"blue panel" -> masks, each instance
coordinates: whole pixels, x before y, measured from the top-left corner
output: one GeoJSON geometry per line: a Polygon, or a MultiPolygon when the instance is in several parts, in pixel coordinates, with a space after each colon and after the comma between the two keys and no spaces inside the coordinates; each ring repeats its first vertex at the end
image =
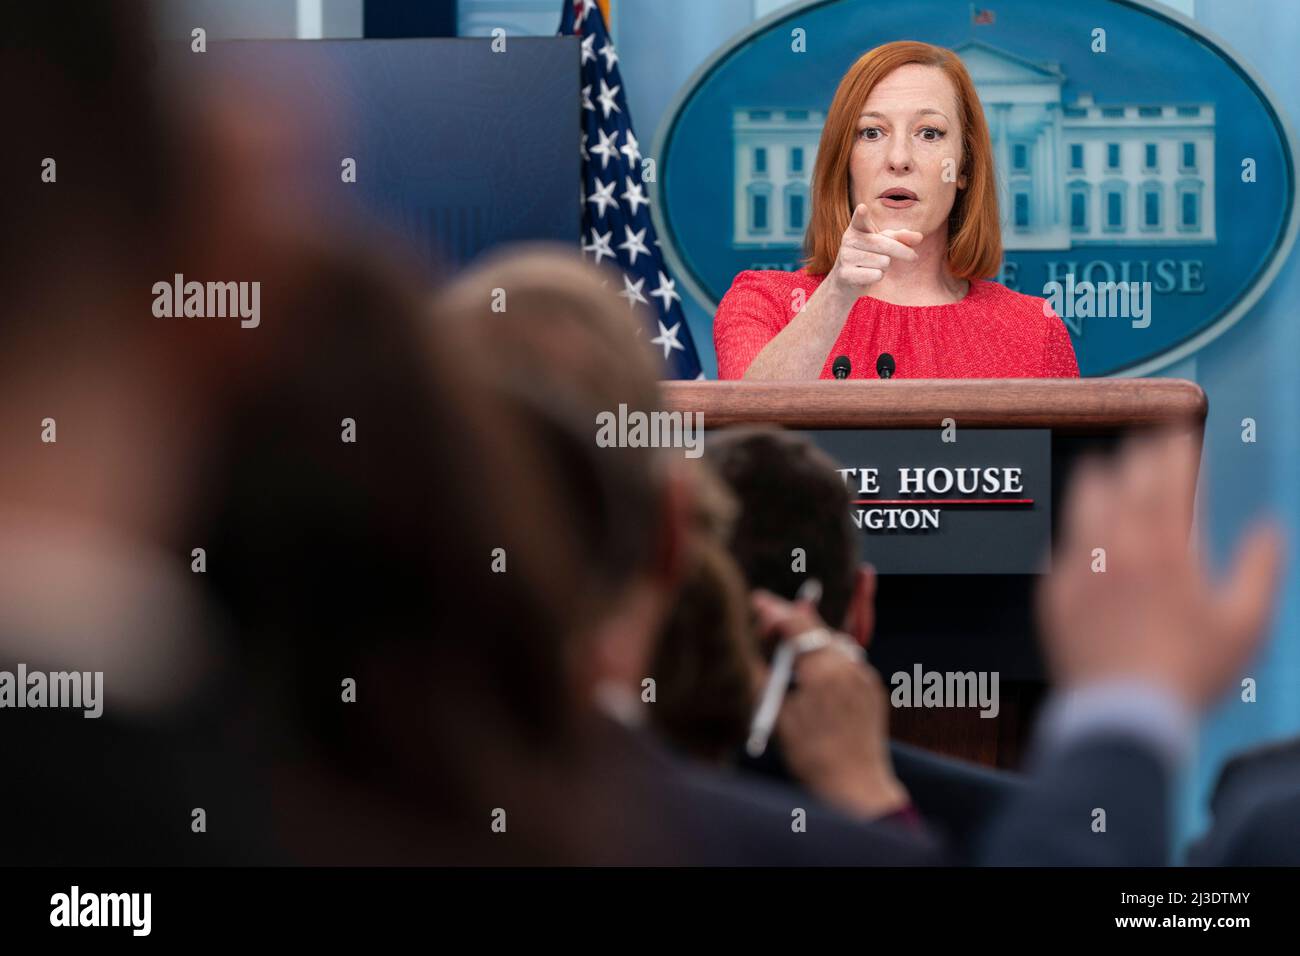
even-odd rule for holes
{"type": "Polygon", "coordinates": [[[321,160],[301,163],[299,188],[310,192],[313,207],[327,213],[355,213],[358,207],[413,244],[428,262],[456,268],[498,243],[526,240],[554,240],[576,245],[579,231],[578,42],[574,37],[510,38],[507,53],[493,53],[488,41],[477,39],[286,41],[241,41],[213,44],[203,64],[207,70],[229,70],[251,89],[245,109],[253,114],[275,102],[312,129],[312,145],[302,151],[321,160]],[[344,184],[339,173],[343,156],[357,160],[356,183],[344,184]]]}
{"type": "Polygon", "coordinates": [[[457,0],[422,0],[416,3],[409,0],[364,0],[364,36],[368,38],[447,37],[457,36],[457,0]]]}

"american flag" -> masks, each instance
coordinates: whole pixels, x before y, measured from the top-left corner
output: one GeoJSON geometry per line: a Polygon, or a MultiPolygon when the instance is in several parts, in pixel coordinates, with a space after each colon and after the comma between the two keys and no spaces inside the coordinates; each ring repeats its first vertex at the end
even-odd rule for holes
{"type": "Polygon", "coordinates": [[[649,210],[649,202],[641,175],[643,157],[631,123],[615,51],[596,0],[564,0],[559,35],[581,36],[581,70],[582,246],[583,253],[597,263],[609,261],[622,269],[623,287],[619,292],[633,309],[639,303],[652,322],[650,342],[662,350],[668,378],[703,379],[700,361],[682,309],[682,296],[667,272],[649,210]]]}
{"type": "Polygon", "coordinates": [[[989,9],[981,9],[975,8],[972,4],[971,11],[973,24],[978,25],[994,25],[996,17],[994,10],[989,9]]]}

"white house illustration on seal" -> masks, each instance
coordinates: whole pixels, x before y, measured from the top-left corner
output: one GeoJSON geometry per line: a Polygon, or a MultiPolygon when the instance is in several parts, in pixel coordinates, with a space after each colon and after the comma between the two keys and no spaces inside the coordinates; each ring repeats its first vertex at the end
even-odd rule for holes
{"type": "MultiPolygon", "coordinates": [[[[1091,244],[1165,245],[1215,242],[1213,103],[1095,104],[1091,93],[1081,93],[1072,104],[1062,103],[1061,90],[1067,78],[1057,63],[1035,63],[975,40],[955,48],[972,76],[988,121],[996,163],[1004,246],[1008,250],[1063,250],[1091,244]]],[[[734,185],[734,247],[756,248],[800,245],[807,224],[811,177],[825,112],[800,109],[746,108],[733,111],[734,185]]]]}

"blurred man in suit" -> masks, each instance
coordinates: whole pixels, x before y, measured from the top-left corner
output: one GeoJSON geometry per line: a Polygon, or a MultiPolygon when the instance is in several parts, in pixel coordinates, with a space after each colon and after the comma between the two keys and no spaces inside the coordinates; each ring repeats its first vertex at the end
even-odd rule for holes
{"type": "Polygon", "coordinates": [[[201,453],[241,352],[210,326],[166,324],[149,315],[150,285],[182,268],[223,269],[236,264],[207,245],[208,237],[228,236],[225,217],[209,219],[188,129],[175,125],[150,72],[147,23],[142,5],[117,2],[70,11],[57,4],[26,5],[8,12],[0,86],[43,93],[10,97],[5,122],[14,142],[39,143],[44,170],[27,150],[2,151],[6,213],[0,224],[0,431],[6,451],[0,482],[0,670],[103,673],[103,712],[93,720],[69,710],[4,710],[0,719],[0,748],[22,763],[0,795],[0,814],[16,824],[0,852],[4,863],[71,864],[222,862],[276,859],[266,840],[265,815],[245,798],[249,767],[218,728],[230,661],[202,576],[193,572],[185,528],[202,481],[201,453]],[[194,807],[211,815],[214,824],[206,839],[190,831],[194,807]],[[207,232],[187,228],[187,215],[206,220],[207,232]]]}
{"type": "MultiPolygon", "coordinates": [[[[957,858],[997,863],[1156,865],[1166,862],[1170,776],[1189,747],[1193,717],[1212,692],[1232,677],[1261,637],[1277,584],[1281,545],[1274,531],[1262,529],[1249,539],[1226,588],[1216,588],[1199,576],[1186,542],[1196,464],[1189,441],[1176,435],[1134,442],[1113,462],[1090,461],[1080,471],[1065,505],[1067,520],[1051,575],[1040,592],[1043,631],[1059,687],[1040,729],[1036,771],[1027,787],[1019,776],[989,771],[894,743],[892,757],[900,779],[924,815],[947,833],[957,858]],[[1092,574],[1092,544],[1109,547],[1108,574],[1092,574]],[[1107,810],[1108,838],[1089,839],[1098,809],[1107,810]],[[1148,624],[1154,629],[1125,643],[1101,630],[1130,632],[1148,624]]],[[[818,610],[865,645],[873,632],[873,577],[870,567],[858,567],[846,491],[830,459],[798,435],[767,429],[737,429],[710,436],[707,458],[736,491],[743,505],[731,545],[751,584],[792,596],[805,576],[791,570],[791,547],[805,548],[808,575],[825,581],[818,610]]]]}
{"type": "MultiPolygon", "coordinates": [[[[751,764],[746,752],[755,715],[771,677],[765,652],[783,637],[794,638],[823,626],[807,601],[786,602],[770,594],[750,595],[740,568],[729,553],[733,527],[740,512],[740,504],[710,467],[701,464],[693,473],[697,517],[689,538],[689,561],[672,613],[664,625],[653,667],[661,693],[651,713],[652,721],[677,750],[718,765],[751,764]]],[[[800,655],[794,662],[798,686],[785,699],[777,715],[776,736],[789,747],[786,757],[799,768],[797,783],[813,795],[850,813],[915,829],[922,827],[905,789],[894,774],[885,741],[888,713],[883,685],[846,636],[835,639],[837,653],[800,655]]],[[[769,738],[765,755],[778,751],[778,740],[769,738]]],[[[790,774],[780,773],[776,777],[792,783],[790,774]]]]}
{"type": "MultiPolygon", "coordinates": [[[[809,577],[822,584],[815,611],[823,620],[835,623],[863,647],[869,646],[874,630],[875,569],[859,562],[859,535],[852,523],[849,494],[833,460],[803,435],[775,428],[741,427],[710,433],[705,459],[735,493],[741,506],[729,537],[730,548],[750,585],[791,600],[809,577]],[[791,553],[797,547],[803,550],[806,571],[792,570],[791,553]]],[[[955,859],[968,860],[981,828],[1021,782],[1018,775],[984,768],[895,741],[890,744],[887,768],[927,823],[946,836],[955,859]]],[[[747,762],[750,767],[780,777],[790,773],[787,749],[802,744],[786,720],[778,724],[778,738],[762,760],[747,762]]],[[[836,668],[848,672],[854,669],[849,661],[839,661],[836,668]]],[[[803,690],[794,690],[790,699],[797,702],[803,690]]]]}
{"type": "MultiPolygon", "coordinates": [[[[638,758],[627,779],[654,804],[666,831],[677,835],[684,853],[665,861],[713,864],[909,864],[935,861],[934,845],[922,836],[869,821],[873,813],[859,800],[832,809],[808,794],[760,780],[747,780],[672,756],[649,733],[647,709],[656,706],[648,690],[656,643],[677,597],[685,567],[694,493],[682,449],[665,447],[599,447],[595,440],[599,415],[625,407],[627,415],[660,412],[657,364],[636,331],[639,322],[596,272],[570,251],[536,248],[494,258],[459,278],[436,303],[439,311],[460,321],[496,361],[480,364],[484,375],[519,403],[522,415],[547,423],[553,468],[571,491],[562,505],[572,517],[570,535],[587,554],[588,592],[575,597],[572,661],[584,698],[604,716],[605,731],[638,758]],[[493,289],[505,290],[506,310],[490,309],[493,289]]],[[[631,844],[622,859],[627,862],[647,862],[631,844]]]]}
{"type": "Polygon", "coordinates": [[[12,98],[8,131],[58,160],[51,180],[26,150],[2,150],[7,211],[0,228],[0,432],[7,454],[0,475],[0,670],[103,672],[102,713],[14,706],[6,692],[0,746],[14,765],[0,792],[0,814],[8,823],[0,864],[89,865],[252,863],[572,863],[605,860],[621,840],[672,846],[634,794],[620,787],[619,763],[576,721],[566,667],[568,610],[581,581],[529,430],[459,367],[466,346],[426,313],[428,290],[409,261],[352,221],[333,232],[285,186],[283,165],[258,161],[296,145],[272,129],[247,137],[238,108],[174,112],[163,93],[177,86],[151,59],[144,6],[119,0],[66,10],[59,4],[26,4],[8,14],[0,86],[42,94],[12,98]],[[259,281],[262,315],[255,328],[230,317],[152,314],[150,288],[180,272],[193,279],[259,281]],[[608,807],[623,807],[634,822],[610,833],[608,807]],[[509,574],[493,572],[494,550],[508,556],[509,574]],[[530,479],[507,487],[511,467],[530,479]]]}
{"type": "Polygon", "coordinates": [[[1196,718],[1239,677],[1264,636],[1279,584],[1283,549],[1279,531],[1262,525],[1247,535],[1222,581],[1207,577],[1188,538],[1200,445],[1189,434],[1169,433],[1136,437],[1112,460],[1086,460],[1076,471],[1065,503],[1053,567],[1038,593],[1039,628],[1056,688],[1038,723],[1031,787],[1013,799],[988,832],[984,860],[994,864],[1166,865],[1170,860],[1170,793],[1173,777],[1192,749],[1196,718]]]}

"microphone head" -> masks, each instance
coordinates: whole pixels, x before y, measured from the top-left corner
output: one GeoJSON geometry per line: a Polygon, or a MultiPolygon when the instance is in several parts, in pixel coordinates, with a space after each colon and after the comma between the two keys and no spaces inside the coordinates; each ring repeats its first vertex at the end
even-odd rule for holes
{"type": "Polygon", "coordinates": [[[891,378],[896,368],[894,357],[886,352],[879,355],[876,365],[876,369],[877,373],[880,378],[891,378]]]}
{"type": "Polygon", "coordinates": [[[844,379],[848,377],[851,371],[851,363],[849,359],[846,355],[842,355],[833,360],[832,369],[833,374],[836,379],[844,379]]]}

